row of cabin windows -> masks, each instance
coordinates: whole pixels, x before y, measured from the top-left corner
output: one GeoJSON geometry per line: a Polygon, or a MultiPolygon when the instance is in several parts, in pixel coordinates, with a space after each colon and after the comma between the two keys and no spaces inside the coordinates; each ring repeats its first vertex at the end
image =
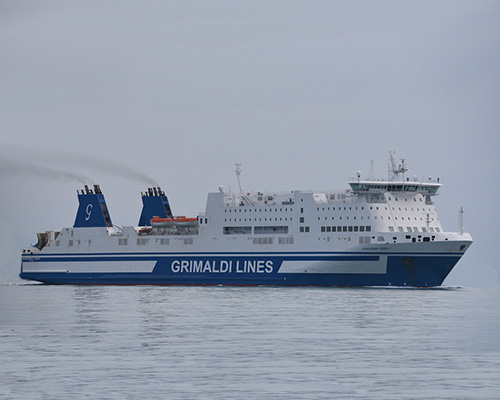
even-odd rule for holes
{"type": "MultiPolygon", "coordinates": [[[[373,216],[376,221],[379,217],[382,221],[384,218],[384,216],[373,216]]],[[[300,217],[300,222],[304,222],[304,218],[300,217]]],[[[434,218],[430,217],[429,221],[434,221],[434,218]]],[[[389,216],[385,217],[389,220],[391,220],[391,217],[389,216]]],[[[406,216],[407,220],[411,220],[411,217],[407,217],[406,216]]],[[[421,222],[422,220],[423,222],[423,217],[419,217],[421,222]]],[[[335,221],[335,217],[331,217],[332,222],[334,219],[335,221]]],[[[414,217],[415,222],[416,221],[418,220],[417,217],[414,217]]],[[[322,217],[318,217],[318,221],[320,221],[322,217]]],[[[405,220],[405,217],[401,217],[401,220],[405,220]]],[[[324,220],[327,220],[328,218],[329,217],[324,217],[324,220]]],[[[398,220],[398,217],[394,217],[395,220],[398,220]]],[[[355,216],[353,218],[355,221],[357,217],[355,216]]],[[[370,219],[370,216],[367,216],[367,219],[370,219]]],[[[339,220],[342,220],[342,217],[339,217],[339,220]]],[[[349,217],[346,217],[346,220],[349,220],[349,217]]],[[[360,219],[362,219],[365,217],[361,216],[360,219]]]]}
{"type": "MultiPolygon", "coordinates": [[[[70,247],[74,245],[74,240],[71,240],[71,238],[68,242],[68,246],[70,246],[70,247]]],[[[60,246],[60,242],[58,239],[55,244],[56,246],[60,246]]],[[[81,244],[81,240],[76,240],[77,245],[79,245],[81,244]]],[[[88,243],[90,246],[91,242],[91,239],[88,239],[88,243]]]]}
{"type": "MultiPolygon", "coordinates": [[[[352,210],[352,207],[338,207],[339,212],[340,211],[345,210],[343,211],[352,210]]],[[[330,211],[330,207],[321,207],[321,211],[326,211],[330,211]]],[[[369,210],[373,210],[374,208],[373,206],[370,206],[369,210]]],[[[379,207],[375,205],[375,210],[379,210],[379,207]]],[[[432,210],[429,206],[428,211],[432,213],[432,210]]],[[[407,206],[403,209],[408,212],[408,210],[407,206]]],[[[400,212],[401,210],[402,212],[402,207],[398,207],[400,212]]],[[[427,210],[424,208],[422,208],[422,211],[424,212],[427,210]]],[[[317,207],[317,211],[320,211],[320,207],[317,207]]],[[[364,210],[364,207],[360,207],[360,210],[364,210]]],[[[416,207],[416,211],[420,211],[420,209],[416,207]]],[[[395,211],[395,207],[392,207],[392,210],[395,211]]],[[[385,210],[388,210],[388,208],[384,206],[385,210]]],[[[332,210],[335,211],[335,207],[333,207],[332,210]]],[[[355,210],[358,210],[358,207],[355,207],[355,210]]],[[[411,211],[414,211],[414,208],[411,208],[411,211]]],[[[303,213],[303,209],[301,209],[302,214],[303,213]]]]}
{"type": "MultiPolygon", "coordinates": [[[[353,220],[356,220],[357,218],[357,216],[352,216],[353,220]]],[[[340,217],[337,218],[340,220],[342,220],[343,218],[341,215],[340,217]]],[[[345,220],[349,220],[350,217],[348,216],[344,218],[347,219],[345,220]]],[[[360,219],[364,219],[364,216],[360,216],[360,219]]],[[[331,217],[331,220],[335,220],[335,217],[331,217]]],[[[324,217],[324,220],[327,220],[328,218],[329,217],[324,217]]],[[[318,221],[321,220],[321,217],[318,217],[318,221]]],[[[367,219],[370,219],[370,216],[367,216],[367,219]]],[[[375,216],[375,219],[377,219],[377,216],[375,216]]],[[[382,216],[381,218],[383,218],[382,216]]]]}
{"type": "MultiPolygon", "coordinates": [[[[423,202],[422,197],[419,197],[419,201],[422,202],[423,202]]],[[[392,198],[390,197],[387,198],[389,199],[387,200],[392,201],[392,198]]],[[[415,197],[413,199],[415,203],[417,201],[415,197]]],[[[405,198],[405,201],[408,202],[408,198],[405,198]]],[[[398,198],[395,198],[395,201],[398,201],[398,198]]]]}
{"type": "MultiPolygon", "coordinates": [[[[270,237],[256,237],[254,238],[253,239],[253,244],[264,245],[269,244],[273,244],[274,242],[274,238],[270,237]]],[[[289,236],[290,237],[279,237],[278,240],[278,244],[293,244],[294,242],[293,237],[289,236]]]]}
{"type": "Polygon", "coordinates": [[[370,232],[371,230],[371,226],[322,226],[321,228],[321,232],[328,232],[326,233],[333,232],[370,232]]]}
{"type": "MultiPolygon", "coordinates": [[[[265,222],[269,221],[273,221],[273,218],[225,218],[224,222],[250,222],[254,221],[255,222],[259,222],[263,221],[265,222]]],[[[290,221],[294,220],[290,217],[291,218],[285,217],[280,217],[279,220],[277,216],[276,218],[275,216],[274,221],[290,221]]]]}
{"type": "MultiPolygon", "coordinates": [[[[231,212],[237,213],[248,212],[252,212],[252,209],[242,208],[244,209],[239,208],[233,209],[229,208],[224,210],[226,214],[227,213],[233,213],[231,212]]],[[[253,212],[262,212],[262,210],[264,210],[264,212],[278,212],[278,208],[264,208],[264,209],[253,209],[253,212]]],[[[279,212],[290,212],[294,209],[290,208],[279,208],[279,212]]]]}
{"type": "MultiPolygon", "coordinates": [[[[347,210],[352,210],[352,207],[338,207],[338,211],[347,210]]],[[[321,207],[321,212],[322,211],[330,211],[330,207],[321,207]]],[[[331,209],[332,211],[336,211],[336,207],[332,207],[331,209]]],[[[360,210],[364,210],[364,207],[359,207],[360,210]]],[[[317,206],[317,211],[320,211],[320,208],[318,207],[317,206]]],[[[355,210],[358,210],[358,207],[355,207],[355,210]]]]}

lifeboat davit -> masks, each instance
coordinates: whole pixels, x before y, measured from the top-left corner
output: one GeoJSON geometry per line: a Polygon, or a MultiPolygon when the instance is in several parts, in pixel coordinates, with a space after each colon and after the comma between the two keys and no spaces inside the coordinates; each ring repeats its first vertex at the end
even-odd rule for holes
{"type": "Polygon", "coordinates": [[[196,218],[176,217],[174,220],[176,226],[181,227],[197,227],[198,225],[198,219],[196,218]]]}
{"type": "Polygon", "coordinates": [[[173,227],[174,225],[174,220],[171,218],[163,218],[158,216],[154,216],[150,221],[151,225],[154,227],[158,228],[162,228],[173,227]]]}

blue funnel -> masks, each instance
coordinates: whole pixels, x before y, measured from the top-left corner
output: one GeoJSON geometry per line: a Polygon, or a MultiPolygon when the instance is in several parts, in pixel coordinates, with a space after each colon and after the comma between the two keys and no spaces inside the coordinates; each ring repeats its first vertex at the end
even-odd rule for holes
{"type": "Polygon", "coordinates": [[[167,198],[165,194],[160,187],[155,187],[151,188],[148,188],[147,192],[142,193],[142,197],[143,207],[139,221],[138,226],[149,226],[152,218],[156,216],[164,218],[173,218],[172,212],[167,198]]]}
{"type": "Polygon", "coordinates": [[[109,214],[104,197],[98,185],[94,185],[94,190],[90,189],[86,184],[85,189],[78,193],[79,206],[75,220],[74,227],[111,227],[112,223],[109,214]]]}

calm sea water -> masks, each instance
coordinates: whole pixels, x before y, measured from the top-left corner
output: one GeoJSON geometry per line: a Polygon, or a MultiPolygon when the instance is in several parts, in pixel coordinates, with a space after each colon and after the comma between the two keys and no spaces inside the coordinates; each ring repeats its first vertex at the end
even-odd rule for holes
{"type": "Polygon", "coordinates": [[[500,399],[500,288],[487,290],[456,288],[426,289],[348,289],[249,287],[93,287],[26,285],[2,285],[0,291],[0,399],[340,399],[500,399]]]}

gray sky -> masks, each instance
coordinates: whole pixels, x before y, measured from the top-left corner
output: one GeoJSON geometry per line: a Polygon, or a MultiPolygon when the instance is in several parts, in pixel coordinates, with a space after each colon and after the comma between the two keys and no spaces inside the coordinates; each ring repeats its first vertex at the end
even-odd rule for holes
{"type": "Polygon", "coordinates": [[[244,187],[251,190],[342,189],[358,169],[366,176],[372,159],[377,177],[386,177],[388,150],[407,159],[411,175],[440,177],[444,187],[435,201],[444,229],[457,230],[459,206],[465,209],[465,226],[476,242],[444,283],[483,287],[499,283],[500,263],[493,257],[500,217],[497,204],[500,199],[499,163],[500,137],[500,3],[496,1],[209,1],[38,1],[0,0],[0,180],[2,195],[0,245],[0,282],[16,282],[21,248],[36,241],[36,232],[72,226],[77,210],[76,189],[81,188],[81,178],[101,184],[114,223],[125,225],[137,224],[141,208],[140,192],[156,180],[166,191],[175,214],[194,215],[204,210],[207,192],[217,190],[218,185],[237,187],[233,164],[241,162],[244,187]]]}

